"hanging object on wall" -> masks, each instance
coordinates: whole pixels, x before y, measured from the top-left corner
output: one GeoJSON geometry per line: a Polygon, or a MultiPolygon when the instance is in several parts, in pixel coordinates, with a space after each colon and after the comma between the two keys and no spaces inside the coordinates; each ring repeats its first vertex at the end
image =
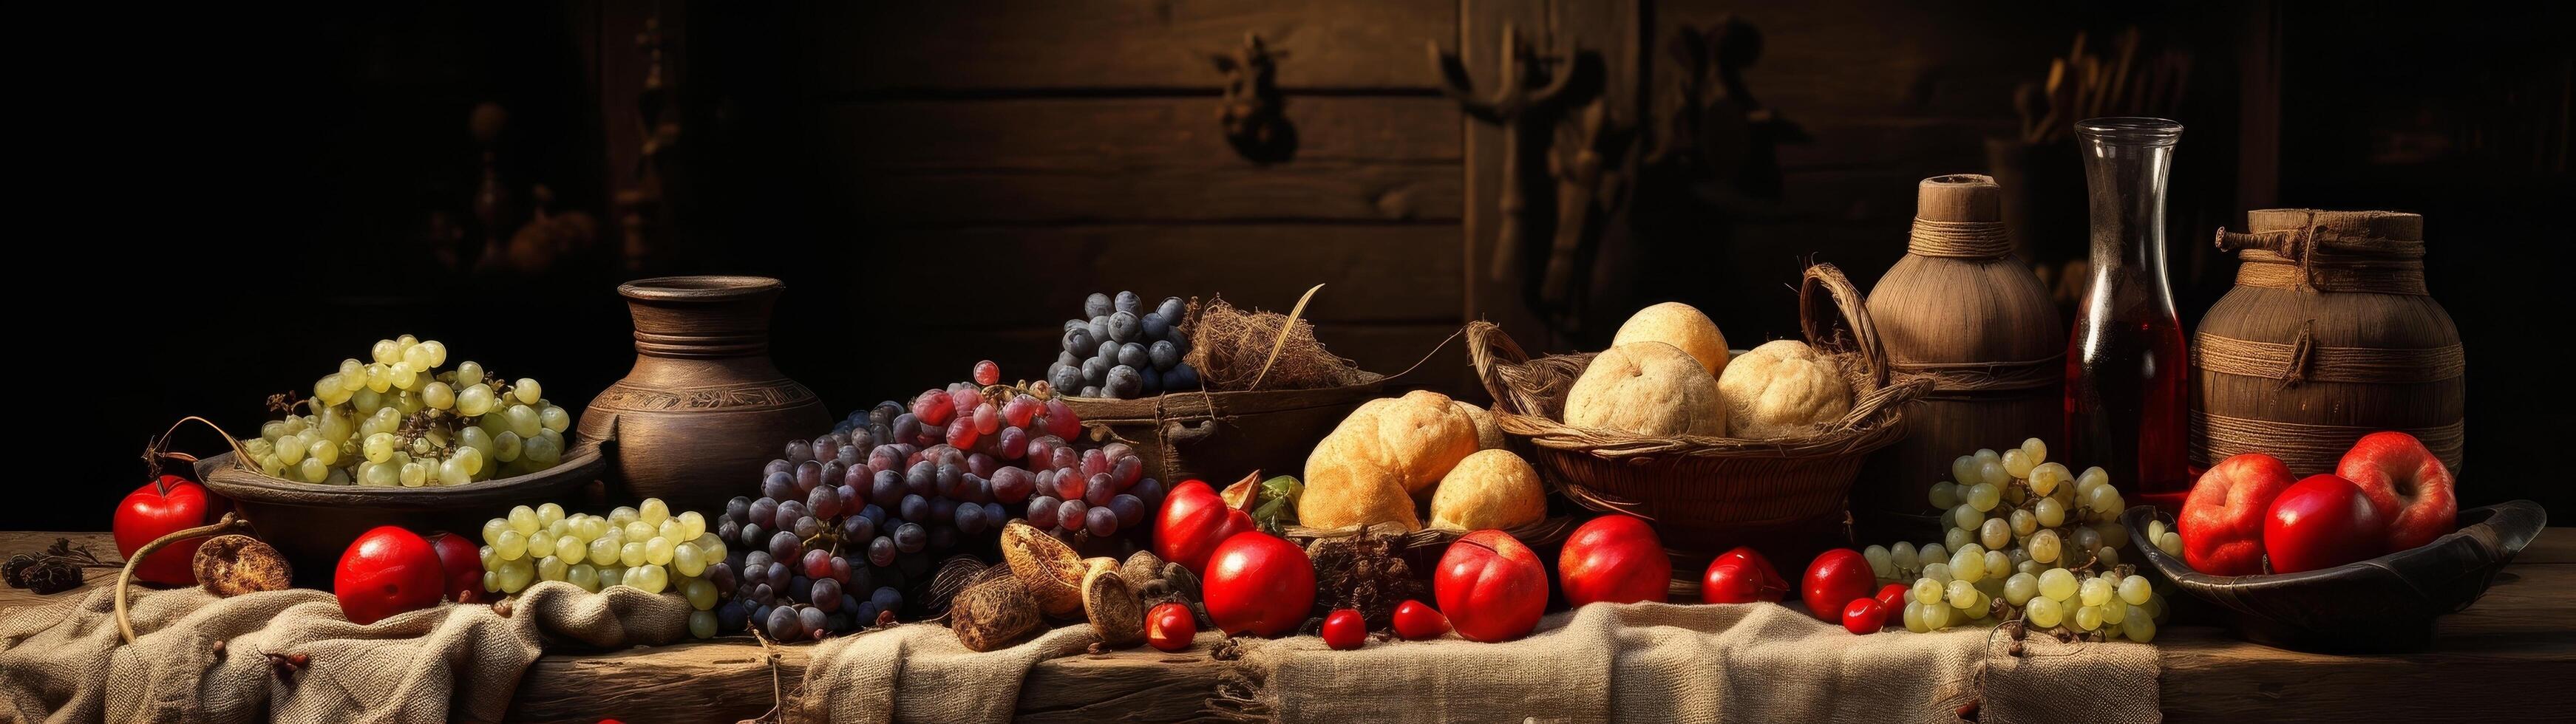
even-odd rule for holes
{"type": "Polygon", "coordinates": [[[1577,278],[1589,278],[1587,267],[1612,214],[1617,209],[1631,182],[1626,149],[1633,134],[1612,120],[1606,97],[1596,96],[1575,112],[1570,122],[1558,125],[1556,142],[1548,156],[1548,170],[1556,183],[1555,231],[1542,278],[1539,295],[1542,308],[1568,320],[1581,318],[1579,303],[1590,296],[1577,287],[1577,278]]]}
{"type": "Polygon", "coordinates": [[[671,240],[674,212],[666,191],[666,177],[672,173],[676,157],[674,150],[681,138],[681,126],[674,91],[668,81],[667,52],[671,44],[662,28],[658,13],[645,19],[643,29],[636,37],[636,47],[647,56],[645,76],[636,101],[638,121],[643,134],[639,155],[631,175],[632,185],[615,193],[622,239],[622,256],[629,272],[643,271],[656,259],[666,256],[671,240]]]}
{"type": "Polygon", "coordinates": [[[1257,33],[1247,33],[1243,47],[1232,52],[1212,55],[1215,68],[1225,76],[1219,119],[1227,140],[1238,154],[1256,163],[1265,164],[1288,161],[1297,148],[1296,130],[1284,114],[1284,96],[1278,88],[1275,79],[1277,61],[1287,57],[1286,51],[1270,51],[1257,33]]]}
{"type": "Polygon", "coordinates": [[[482,102],[469,111],[468,132],[478,149],[477,182],[467,202],[468,214],[462,219],[445,209],[431,212],[424,234],[434,256],[448,269],[484,274],[499,273],[535,274],[547,271],[559,261],[589,251],[598,239],[597,220],[587,212],[556,210],[553,190],[543,183],[530,185],[523,205],[502,174],[502,140],[510,117],[505,107],[493,102],[482,102]]]}
{"type": "Polygon", "coordinates": [[[1676,85],[1659,95],[1660,128],[1645,163],[1689,184],[1692,197],[1736,216],[1780,197],[1784,186],[1776,149],[1781,145],[1813,140],[1800,126],[1760,103],[1746,84],[1741,73],[1755,64],[1763,51],[1763,37],[1757,27],[1729,16],[1704,29],[1680,26],[1666,45],[1669,61],[1662,75],[1676,85]]]}
{"type": "Polygon", "coordinates": [[[1534,183],[1545,193],[1545,168],[1527,162],[1545,152],[1554,125],[1568,99],[1574,51],[1544,52],[1525,41],[1516,25],[1506,24],[1503,29],[1503,58],[1489,93],[1480,95],[1458,54],[1442,51],[1436,41],[1429,44],[1430,57],[1444,93],[1456,101],[1470,118],[1501,127],[1507,137],[1502,150],[1506,179],[1500,190],[1498,204],[1501,218],[1489,277],[1499,282],[1513,279],[1528,245],[1540,236],[1529,199],[1534,183]]]}

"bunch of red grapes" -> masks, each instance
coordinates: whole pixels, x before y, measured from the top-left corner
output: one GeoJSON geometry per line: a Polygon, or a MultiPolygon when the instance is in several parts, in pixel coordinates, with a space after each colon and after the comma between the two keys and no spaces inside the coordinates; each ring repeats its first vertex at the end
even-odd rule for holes
{"type": "Polygon", "coordinates": [[[719,625],[728,632],[753,624],[778,641],[811,639],[873,625],[885,614],[904,615],[906,600],[917,600],[942,555],[991,551],[1004,522],[1019,516],[1070,541],[1082,533],[1103,537],[1142,523],[1164,492],[1161,482],[1142,476],[1142,461],[1123,443],[1080,451],[1081,420],[1044,381],[1023,387],[1002,385],[998,366],[986,360],[975,364],[972,381],[925,391],[907,404],[890,400],[849,416],[820,438],[787,442],[784,455],[764,468],[759,497],[739,496],[729,503],[715,530],[726,542],[741,544],[730,560],[736,596],[718,611],[719,625]]]}

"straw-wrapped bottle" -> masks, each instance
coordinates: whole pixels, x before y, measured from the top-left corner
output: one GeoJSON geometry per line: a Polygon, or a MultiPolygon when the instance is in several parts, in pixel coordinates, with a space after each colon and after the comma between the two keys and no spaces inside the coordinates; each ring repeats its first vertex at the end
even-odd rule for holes
{"type": "Polygon", "coordinates": [[[1907,409],[1908,433],[1902,441],[1878,452],[1851,493],[1855,519],[1866,539],[1928,540],[1938,529],[1927,497],[1930,485],[1948,478],[1952,461],[1961,454],[2036,437],[2051,445],[2058,444],[2066,330],[2054,304],[2026,263],[2013,254],[2013,245],[2000,216],[2001,188],[1987,175],[1948,175],[1922,180],[1907,252],[1880,280],[1868,296],[1868,307],[1883,340],[1893,376],[1931,378],[1933,391],[1907,409]]]}

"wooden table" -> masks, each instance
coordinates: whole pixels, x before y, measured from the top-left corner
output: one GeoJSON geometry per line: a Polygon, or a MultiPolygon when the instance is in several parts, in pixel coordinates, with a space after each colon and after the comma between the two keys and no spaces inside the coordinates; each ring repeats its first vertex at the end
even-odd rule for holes
{"type": "MultiPolygon", "coordinates": [[[[2171,721],[2524,721],[2576,715],[2576,572],[2576,528],[2551,528],[2533,542],[2471,609],[2439,619],[2437,646],[2430,652],[2399,656],[2334,656],[2293,652],[2237,641],[2213,626],[2172,626],[2154,642],[2162,656],[2161,703],[2171,721]]],[[[512,721],[591,723],[609,715],[632,723],[730,721],[757,716],[772,706],[773,674],[758,648],[739,638],[599,654],[548,654],[524,675],[512,721]]],[[[1203,652],[1173,655],[1142,649],[1104,655],[1070,657],[1042,662],[1032,671],[1019,703],[1022,722],[1181,721],[1192,718],[1225,669],[1203,652]]],[[[104,533],[0,532],[0,555],[34,551],[62,536],[110,553],[115,547],[104,533]]],[[[791,691],[803,673],[805,646],[787,646],[776,676],[791,691]]],[[[70,591],[40,598],[18,589],[0,589],[0,609],[80,595],[70,591]]],[[[90,574],[89,586],[112,585],[116,571],[101,569],[90,574]]]]}

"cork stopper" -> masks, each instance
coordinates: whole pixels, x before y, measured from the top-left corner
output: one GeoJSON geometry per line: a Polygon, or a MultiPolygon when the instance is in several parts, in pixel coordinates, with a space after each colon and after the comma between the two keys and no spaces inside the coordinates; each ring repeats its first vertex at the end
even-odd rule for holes
{"type": "Polygon", "coordinates": [[[1917,219],[1941,222],[2000,222],[2000,186],[1990,176],[1973,174],[1951,174],[1924,179],[1918,186],[1917,219]]]}

